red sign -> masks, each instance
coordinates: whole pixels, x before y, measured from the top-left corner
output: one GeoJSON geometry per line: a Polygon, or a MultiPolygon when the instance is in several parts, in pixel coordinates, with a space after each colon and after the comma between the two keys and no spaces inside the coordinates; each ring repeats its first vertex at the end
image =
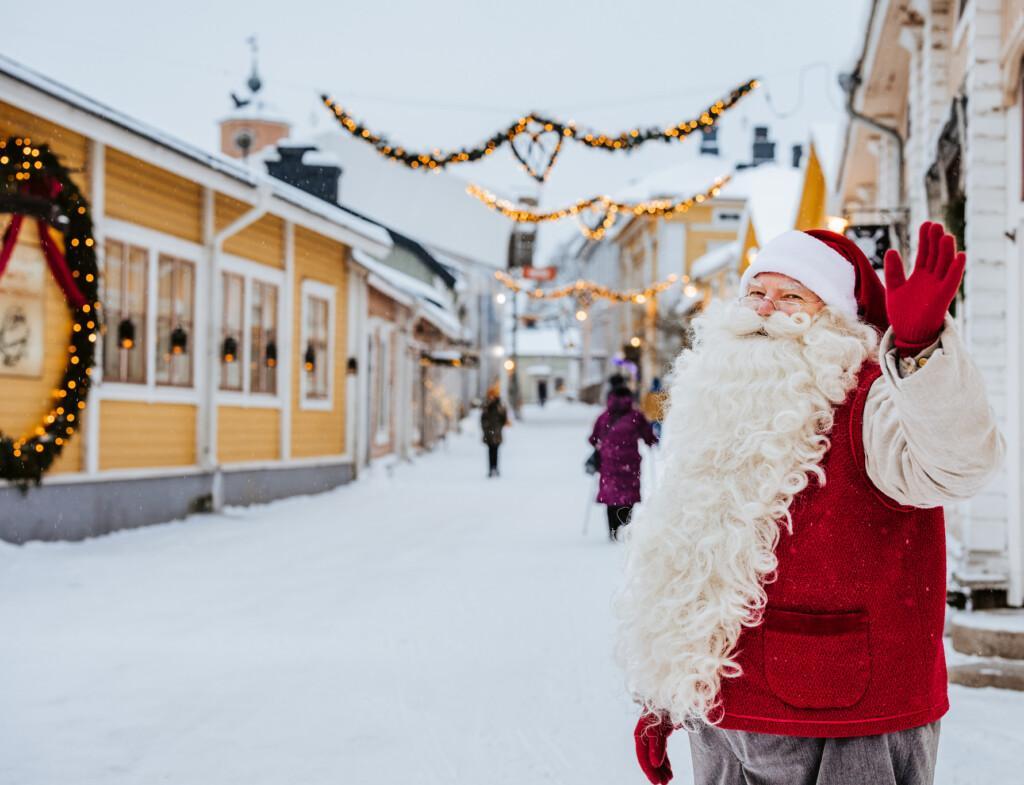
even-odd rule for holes
{"type": "Polygon", "coordinates": [[[538,268],[529,266],[525,266],[522,270],[523,278],[536,281],[553,281],[558,271],[555,267],[550,267],[538,268]]]}

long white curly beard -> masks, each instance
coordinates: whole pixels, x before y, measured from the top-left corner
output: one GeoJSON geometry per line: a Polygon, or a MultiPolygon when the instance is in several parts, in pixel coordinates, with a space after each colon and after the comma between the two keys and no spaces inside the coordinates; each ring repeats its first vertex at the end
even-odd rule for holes
{"type": "Polygon", "coordinates": [[[637,511],[628,530],[624,584],[615,601],[619,622],[618,658],[625,671],[629,690],[647,711],[669,713],[675,723],[714,722],[721,679],[741,675],[732,654],[743,627],[758,625],[766,602],[764,583],[773,578],[780,525],[790,526],[788,506],[814,475],[823,484],[825,479],[819,463],[827,451],[834,409],[855,385],[859,369],[877,347],[877,335],[871,326],[851,322],[826,310],[813,319],[802,313],[790,317],[778,312],[766,319],[737,304],[713,304],[695,324],[695,346],[681,354],[675,365],[662,441],[664,457],[656,490],[637,511]]]}

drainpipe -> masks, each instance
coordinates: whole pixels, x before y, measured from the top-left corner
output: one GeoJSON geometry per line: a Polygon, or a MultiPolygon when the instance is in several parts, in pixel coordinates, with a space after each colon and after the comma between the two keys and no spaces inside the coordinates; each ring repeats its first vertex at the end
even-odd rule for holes
{"type": "MultiPolygon", "coordinates": [[[[878,8],[878,0],[873,0],[866,29],[867,33],[862,51],[852,73],[839,75],[839,84],[846,94],[846,111],[851,118],[890,137],[895,142],[897,157],[898,208],[903,210],[905,199],[905,178],[904,165],[905,143],[897,128],[883,124],[876,119],[864,114],[855,108],[854,101],[857,90],[862,82],[861,74],[870,35],[878,8]]],[[[906,256],[909,249],[909,227],[903,224],[899,239],[901,252],[906,256]]]]}
{"type": "Polygon", "coordinates": [[[261,218],[267,212],[272,194],[268,187],[261,187],[258,191],[256,204],[219,232],[215,231],[215,195],[212,189],[204,189],[204,243],[207,253],[206,276],[207,317],[206,380],[200,416],[203,425],[200,456],[200,465],[203,470],[212,473],[211,498],[211,511],[220,511],[223,506],[223,479],[220,465],[217,459],[217,434],[218,422],[217,399],[220,359],[219,351],[220,303],[216,294],[220,291],[219,280],[219,260],[223,244],[228,239],[261,218]]]}
{"type": "Polygon", "coordinates": [[[846,111],[851,117],[888,136],[895,142],[897,155],[898,195],[899,206],[903,207],[905,188],[904,181],[905,177],[904,168],[904,141],[898,130],[860,112],[854,106],[855,93],[861,82],[861,78],[859,68],[852,74],[845,74],[840,77],[840,83],[847,95],[846,111]]]}

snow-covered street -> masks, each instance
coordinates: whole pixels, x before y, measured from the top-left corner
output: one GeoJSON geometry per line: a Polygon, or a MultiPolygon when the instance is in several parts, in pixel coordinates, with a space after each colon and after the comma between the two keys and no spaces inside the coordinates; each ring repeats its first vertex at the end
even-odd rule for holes
{"type": "MultiPolygon", "coordinates": [[[[473,418],[437,452],[325,494],[126,532],[79,543],[0,545],[0,781],[6,785],[228,785],[411,783],[503,785],[641,783],[631,736],[635,715],[612,659],[610,597],[618,575],[622,547],[607,542],[602,510],[594,507],[588,535],[580,534],[591,481],[582,471],[594,408],[557,404],[533,410],[506,432],[501,479],[486,480],[486,455],[473,418]]],[[[1024,736],[1024,694],[953,687],[953,709],[943,723],[937,783],[1018,783],[1024,736]]],[[[676,733],[669,748],[679,783],[690,781],[686,738],[676,733]]]]}

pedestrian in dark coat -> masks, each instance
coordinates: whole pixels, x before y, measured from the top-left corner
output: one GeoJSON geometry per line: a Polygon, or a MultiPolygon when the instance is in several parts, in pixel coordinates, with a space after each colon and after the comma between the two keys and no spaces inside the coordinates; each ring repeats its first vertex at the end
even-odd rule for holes
{"type": "Polygon", "coordinates": [[[640,479],[641,457],[638,446],[639,440],[653,446],[658,441],[651,424],[641,412],[634,408],[632,394],[627,387],[616,385],[609,393],[606,410],[598,417],[589,440],[598,450],[600,457],[600,481],[597,501],[606,505],[609,528],[609,537],[613,540],[617,539],[617,530],[628,523],[633,506],[640,501],[640,479]]]}
{"type": "Polygon", "coordinates": [[[488,460],[489,470],[488,477],[499,476],[498,463],[498,453],[502,440],[502,431],[508,423],[507,409],[501,401],[499,388],[495,385],[488,390],[486,400],[482,408],[481,419],[481,428],[483,436],[483,442],[488,446],[488,460]]]}

